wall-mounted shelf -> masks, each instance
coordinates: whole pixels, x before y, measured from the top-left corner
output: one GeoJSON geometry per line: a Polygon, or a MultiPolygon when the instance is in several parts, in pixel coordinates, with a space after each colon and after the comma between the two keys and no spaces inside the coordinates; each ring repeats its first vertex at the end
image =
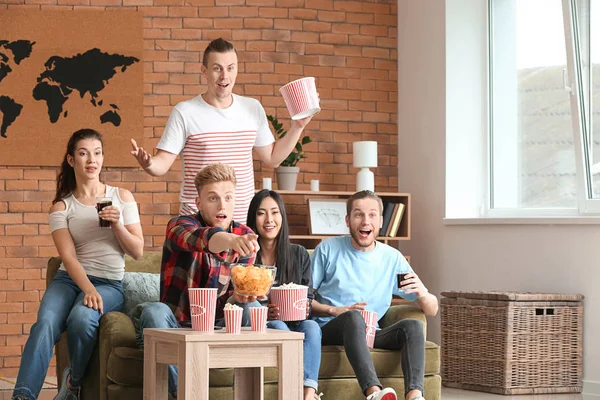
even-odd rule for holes
{"type": "MultiPolygon", "coordinates": [[[[308,199],[346,199],[351,196],[355,192],[327,191],[322,191],[316,192],[304,190],[292,191],[283,190],[276,192],[281,195],[285,203],[290,227],[290,239],[294,242],[304,244],[308,241],[313,241],[317,242],[336,235],[314,235],[309,233],[308,218],[308,199]]],[[[381,192],[377,195],[382,198],[384,202],[403,203],[405,207],[404,214],[400,223],[397,235],[390,237],[378,237],[377,240],[387,243],[393,241],[411,240],[411,198],[410,194],[404,193],[381,192]]]]}

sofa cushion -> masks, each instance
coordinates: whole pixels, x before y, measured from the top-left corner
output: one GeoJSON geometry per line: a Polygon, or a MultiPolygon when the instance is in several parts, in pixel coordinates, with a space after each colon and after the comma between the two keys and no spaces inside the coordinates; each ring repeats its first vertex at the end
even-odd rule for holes
{"type": "Polygon", "coordinates": [[[107,376],[109,380],[119,385],[141,387],[143,384],[143,364],[144,354],[143,350],[126,347],[117,347],[110,353],[107,365],[107,376]]]}
{"type": "Polygon", "coordinates": [[[156,273],[160,273],[161,268],[162,256],[162,252],[158,251],[145,251],[142,257],[137,260],[135,260],[126,254],[125,259],[125,272],[139,272],[156,273]]]}
{"type": "MultiPolygon", "coordinates": [[[[354,377],[356,376],[347,357],[342,346],[323,346],[322,351],[322,357],[319,375],[320,379],[354,377]]],[[[403,377],[401,366],[401,352],[381,349],[372,349],[371,353],[376,371],[378,376],[383,377],[403,377]]],[[[425,344],[425,375],[429,375],[438,374],[440,369],[440,346],[428,341],[425,344]]]]}
{"type": "Polygon", "coordinates": [[[131,317],[132,310],[139,304],[147,302],[157,302],[160,298],[160,275],[158,274],[141,272],[125,272],[123,280],[123,287],[124,301],[123,312],[131,317]]]}

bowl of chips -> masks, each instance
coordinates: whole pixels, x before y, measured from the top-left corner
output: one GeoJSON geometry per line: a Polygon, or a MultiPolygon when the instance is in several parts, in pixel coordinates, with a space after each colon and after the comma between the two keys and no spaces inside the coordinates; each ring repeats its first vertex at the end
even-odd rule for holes
{"type": "Polygon", "coordinates": [[[231,267],[231,276],[234,289],[236,293],[246,296],[254,296],[261,297],[266,295],[269,291],[274,281],[276,274],[276,267],[272,266],[266,266],[258,264],[233,264],[231,267]]]}

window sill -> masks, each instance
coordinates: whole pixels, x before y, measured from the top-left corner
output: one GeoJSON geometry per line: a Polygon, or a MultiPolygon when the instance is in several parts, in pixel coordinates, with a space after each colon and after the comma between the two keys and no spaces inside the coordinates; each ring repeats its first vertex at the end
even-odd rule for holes
{"type": "Polygon", "coordinates": [[[575,216],[559,217],[555,216],[551,217],[493,217],[471,218],[443,218],[444,225],[527,225],[600,225],[600,216],[575,216]]]}

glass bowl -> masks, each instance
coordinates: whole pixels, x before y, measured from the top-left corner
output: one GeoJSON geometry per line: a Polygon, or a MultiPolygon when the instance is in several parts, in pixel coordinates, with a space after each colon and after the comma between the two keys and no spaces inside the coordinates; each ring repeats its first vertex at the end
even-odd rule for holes
{"type": "Polygon", "coordinates": [[[232,264],[230,269],[232,283],[235,292],[241,295],[262,297],[267,295],[273,284],[276,274],[276,267],[257,264],[232,264]]]}

